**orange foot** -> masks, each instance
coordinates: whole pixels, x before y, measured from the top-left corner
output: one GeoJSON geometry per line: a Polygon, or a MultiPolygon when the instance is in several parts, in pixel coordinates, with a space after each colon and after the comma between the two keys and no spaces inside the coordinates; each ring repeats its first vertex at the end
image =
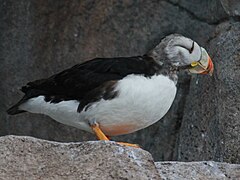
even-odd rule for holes
{"type": "MultiPolygon", "coordinates": [[[[109,138],[104,134],[100,128],[98,123],[94,122],[90,123],[90,125],[93,131],[99,140],[105,140],[109,141],[109,138]]],[[[136,147],[134,148],[140,148],[140,146],[136,144],[132,144],[123,142],[118,142],[116,143],[124,146],[136,147]]]]}
{"type": "Polygon", "coordinates": [[[141,147],[137,144],[133,144],[124,142],[116,142],[116,143],[124,146],[128,146],[136,148],[140,148],[141,147]]]}

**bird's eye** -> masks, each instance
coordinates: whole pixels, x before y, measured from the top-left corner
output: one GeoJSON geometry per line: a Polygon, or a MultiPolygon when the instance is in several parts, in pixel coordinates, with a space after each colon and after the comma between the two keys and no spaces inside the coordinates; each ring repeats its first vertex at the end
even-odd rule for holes
{"type": "Polygon", "coordinates": [[[193,41],[191,49],[189,49],[189,53],[191,54],[193,52],[194,48],[194,41],[193,41]]]}

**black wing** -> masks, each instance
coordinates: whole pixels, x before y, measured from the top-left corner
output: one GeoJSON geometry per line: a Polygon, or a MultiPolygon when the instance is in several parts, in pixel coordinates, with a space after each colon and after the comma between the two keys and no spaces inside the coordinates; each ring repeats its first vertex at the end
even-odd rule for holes
{"type": "Polygon", "coordinates": [[[156,64],[150,57],[144,56],[138,56],[136,57],[130,57],[108,58],[98,58],[76,65],[71,68],[54,75],[47,79],[43,79],[30,82],[26,86],[22,87],[22,91],[29,97],[27,98],[34,97],[40,95],[45,95],[51,99],[48,100],[55,101],[75,99],[80,100],[90,92],[99,87],[103,84],[107,82],[121,79],[126,76],[130,74],[144,74],[145,76],[149,76],[153,75],[156,71],[156,64]]]}
{"type": "Polygon", "coordinates": [[[105,99],[110,99],[115,97],[117,92],[114,92],[114,86],[118,80],[119,80],[130,74],[141,74],[146,76],[150,76],[156,73],[161,67],[151,58],[147,56],[139,56],[135,57],[130,57],[108,58],[98,58],[76,65],[69,69],[65,70],[46,79],[42,79],[31,82],[29,82],[26,86],[22,87],[22,90],[26,95],[16,104],[7,110],[8,114],[14,115],[26,111],[19,110],[18,106],[23,103],[30,98],[36,97],[40,95],[44,95],[46,101],[49,101],[53,103],[57,103],[63,100],[77,100],[81,101],[81,102],[78,108],[79,112],[83,110],[84,106],[86,109],[91,106],[91,103],[97,101],[102,98],[105,99]]]}

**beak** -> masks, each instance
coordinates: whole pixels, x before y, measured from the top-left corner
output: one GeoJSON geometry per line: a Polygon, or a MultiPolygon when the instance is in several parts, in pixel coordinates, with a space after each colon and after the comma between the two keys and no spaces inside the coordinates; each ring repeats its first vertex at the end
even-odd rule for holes
{"type": "Polygon", "coordinates": [[[208,75],[212,76],[214,68],[213,62],[212,61],[210,57],[208,55],[208,66],[206,70],[200,73],[201,74],[210,74],[208,75]]]}
{"type": "Polygon", "coordinates": [[[212,76],[214,68],[214,67],[213,63],[211,59],[204,48],[202,48],[202,56],[200,60],[196,62],[192,62],[191,65],[191,67],[189,69],[190,72],[196,74],[210,74],[208,75],[212,76]]]}

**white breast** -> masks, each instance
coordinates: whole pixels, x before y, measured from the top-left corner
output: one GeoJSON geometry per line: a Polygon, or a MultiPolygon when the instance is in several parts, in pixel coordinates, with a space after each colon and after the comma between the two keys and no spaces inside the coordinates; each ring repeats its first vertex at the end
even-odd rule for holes
{"type": "Polygon", "coordinates": [[[171,106],[175,97],[176,93],[176,87],[174,82],[167,77],[162,75],[155,75],[150,78],[139,75],[130,75],[119,81],[119,82],[115,90],[119,91],[119,96],[111,100],[102,100],[93,106],[87,111],[80,114],[85,119],[94,119],[100,123],[101,127],[105,133],[111,136],[130,133],[146,127],[154,123],[163,117],[167,112],[171,106]]]}
{"type": "Polygon", "coordinates": [[[129,75],[117,83],[116,90],[120,93],[117,97],[111,100],[102,100],[93,104],[85,112],[84,110],[80,113],[77,112],[79,102],[74,100],[64,101],[57,103],[53,103],[45,102],[43,95],[29,100],[20,106],[20,109],[35,113],[39,113],[47,115],[59,122],[68,125],[87,131],[92,132],[87,122],[95,120],[99,123],[101,128],[105,134],[110,136],[126,134],[142,129],[154,123],[163,117],[167,112],[171,106],[176,94],[176,87],[174,82],[167,77],[162,75],[155,75],[150,78],[139,75],[129,75]]]}

